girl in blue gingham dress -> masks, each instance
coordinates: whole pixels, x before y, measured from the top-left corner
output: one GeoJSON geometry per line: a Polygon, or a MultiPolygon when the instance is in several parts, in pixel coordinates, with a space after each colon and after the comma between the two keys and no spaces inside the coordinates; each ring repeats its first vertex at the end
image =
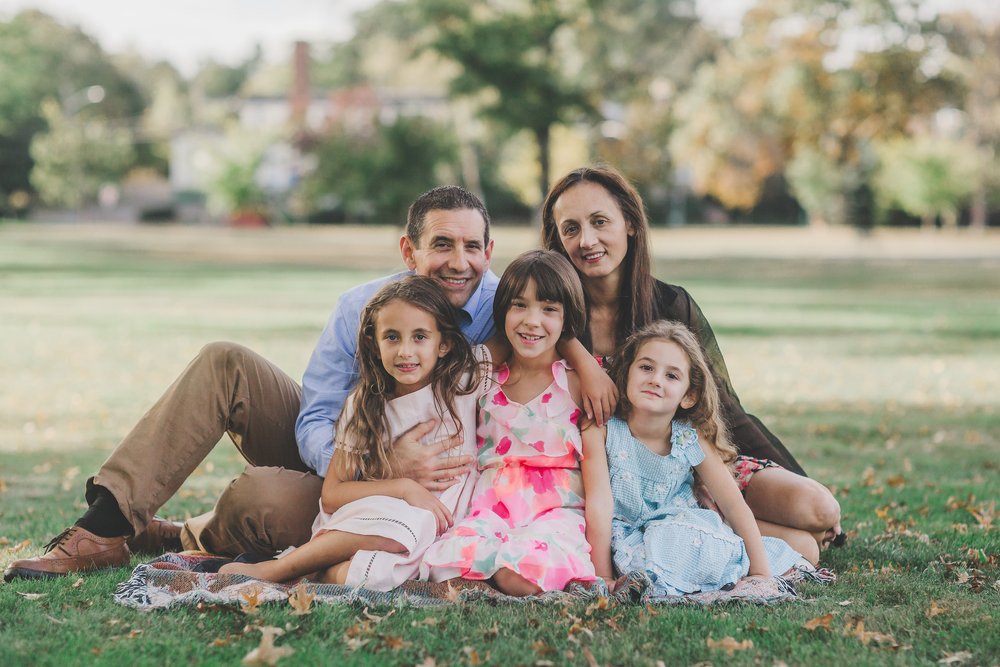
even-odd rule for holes
{"type": "Polygon", "coordinates": [[[762,538],[754,519],[736,485],[728,465],[735,457],[735,449],[728,441],[725,426],[718,417],[718,393],[698,343],[688,329],[679,323],[660,321],[647,326],[628,340],[612,373],[620,392],[619,416],[611,419],[604,429],[592,425],[583,432],[587,533],[597,574],[610,581],[616,573],[644,571],[653,583],[653,595],[676,595],[727,588],[746,576],[781,574],[798,565],[807,565],[805,559],[779,538],[762,538]],[[704,483],[725,516],[699,506],[694,491],[696,483],[704,483]]]}

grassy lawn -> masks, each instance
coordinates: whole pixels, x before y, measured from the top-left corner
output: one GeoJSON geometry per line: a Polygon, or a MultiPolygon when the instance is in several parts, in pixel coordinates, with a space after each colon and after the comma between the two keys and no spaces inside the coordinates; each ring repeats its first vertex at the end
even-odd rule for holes
{"type": "MultiPolygon", "coordinates": [[[[113,604],[110,592],[131,571],[124,568],[79,578],[0,585],[0,664],[235,664],[259,644],[263,624],[286,630],[277,643],[296,652],[278,664],[714,664],[1000,664],[1000,438],[1000,259],[888,260],[874,258],[825,260],[676,258],[662,253],[657,275],[689,288],[714,325],[742,402],[781,436],[811,474],[832,487],[842,504],[849,544],[824,556],[840,578],[834,586],[800,585],[803,601],[767,608],[453,607],[442,610],[368,610],[327,606],[297,617],[290,606],[267,605],[253,616],[234,608],[188,608],[144,614],[113,604]],[[740,647],[731,653],[708,644],[728,637],[740,647]]],[[[372,232],[367,244],[386,248],[339,264],[337,237],[298,230],[243,236],[226,244],[227,234],[185,232],[186,246],[169,230],[113,234],[99,242],[85,242],[77,231],[0,226],[0,567],[37,549],[82,513],[84,481],[203,343],[222,338],[245,343],[299,378],[321,328],[341,290],[398,267],[391,232],[372,232]]],[[[161,512],[181,519],[205,511],[243,464],[233,447],[219,446],[161,512]]]]}

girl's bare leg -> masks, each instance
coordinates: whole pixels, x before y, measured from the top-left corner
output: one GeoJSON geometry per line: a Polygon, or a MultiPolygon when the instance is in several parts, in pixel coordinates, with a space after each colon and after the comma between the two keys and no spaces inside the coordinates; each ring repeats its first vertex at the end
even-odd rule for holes
{"type": "Polygon", "coordinates": [[[393,553],[402,553],[407,551],[399,542],[379,536],[360,535],[338,531],[328,531],[318,535],[283,558],[254,564],[232,563],[222,566],[218,572],[226,574],[242,574],[266,581],[285,582],[349,561],[359,550],[385,551],[393,553]]]}
{"type": "Polygon", "coordinates": [[[762,536],[776,537],[783,540],[815,566],[819,564],[820,548],[816,536],[806,531],[772,523],[758,519],[757,524],[762,536]]]}
{"type": "Polygon", "coordinates": [[[508,568],[502,568],[493,575],[493,580],[497,588],[502,592],[508,595],[520,597],[542,593],[542,589],[522,576],[513,571],[508,568]]]}
{"type": "Polygon", "coordinates": [[[348,560],[337,564],[317,573],[313,580],[319,583],[338,584],[342,585],[346,583],[347,575],[352,561],[348,560]]]}
{"type": "MultiPolygon", "coordinates": [[[[817,548],[822,547],[825,533],[832,529],[835,534],[840,532],[840,505],[829,490],[818,482],[781,468],[767,468],[757,472],[752,476],[744,495],[747,503],[759,524],[763,522],[799,530],[814,535],[817,548]]],[[[783,536],[765,532],[761,525],[762,533],[784,538],[783,536]]],[[[796,549],[806,555],[801,549],[796,549]]]]}

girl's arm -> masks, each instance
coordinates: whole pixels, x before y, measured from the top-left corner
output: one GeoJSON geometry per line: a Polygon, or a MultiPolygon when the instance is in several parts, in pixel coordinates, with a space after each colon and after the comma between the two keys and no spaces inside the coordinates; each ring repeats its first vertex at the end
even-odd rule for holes
{"type": "Polygon", "coordinates": [[[618,398],[618,391],[613,381],[600,365],[578,339],[574,338],[569,340],[560,340],[556,347],[558,352],[581,377],[582,405],[587,418],[592,418],[602,427],[614,413],[618,398]]]}
{"type": "Polygon", "coordinates": [[[699,443],[705,455],[704,461],[695,467],[728,522],[736,533],[743,539],[750,560],[749,575],[772,576],[759,529],[751,511],[740,493],[732,474],[720,457],[712,442],[699,432],[699,443]]]}
{"type": "Polygon", "coordinates": [[[451,512],[434,494],[428,491],[416,481],[406,478],[366,481],[356,481],[356,471],[348,463],[346,455],[337,448],[332,458],[323,485],[321,495],[321,503],[324,512],[333,513],[350,502],[376,495],[398,498],[413,506],[426,509],[436,516],[439,534],[452,525],[453,519],[451,512]]]}
{"type": "Polygon", "coordinates": [[[582,431],[583,455],[581,466],[585,497],[586,536],[591,548],[591,557],[597,575],[610,582],[613,578],[613,564],[611,552],[611,526],[613,505],[605,445],[606,428],[593,425],[582,431]]]}

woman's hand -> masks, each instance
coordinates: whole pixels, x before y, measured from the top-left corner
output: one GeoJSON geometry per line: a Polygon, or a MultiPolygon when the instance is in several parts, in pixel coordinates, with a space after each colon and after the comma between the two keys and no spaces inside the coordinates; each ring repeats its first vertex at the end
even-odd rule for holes
{"type": "Polygon", "coordinates": [[[580,377],[580,386],[582,406],[587,417],[592,417],[598,426],[604,426],[614,413],[618,399],[618,389],[608,374],[590,357],[592,363],[582,364],[574,369],[580,377]]]}
{"type": "Polygon", "coordinates": [[[461,446],[464,438],[461,433],[424,445],[419,441],[436,428],[439,422],[433,419],[416,425],[396,438],[392,445],[393,460],[392,465],[394,473],[398,478],[408,478],[415,481],[428,491],[440,492],[454,485],[462,475],[468,472],[473,456],[458,454],[441,457],[444,453],[461,446]]]}
{"type": "Polygon", "coordinates": [[[453,517],[451,511],[435,495],[413,480],[405,480],[408,484],[399,497],[412,506],[424,509],[432,513],[435,517],[437,524],[437,534],[440,535],[453,525],[453,517]]]}

